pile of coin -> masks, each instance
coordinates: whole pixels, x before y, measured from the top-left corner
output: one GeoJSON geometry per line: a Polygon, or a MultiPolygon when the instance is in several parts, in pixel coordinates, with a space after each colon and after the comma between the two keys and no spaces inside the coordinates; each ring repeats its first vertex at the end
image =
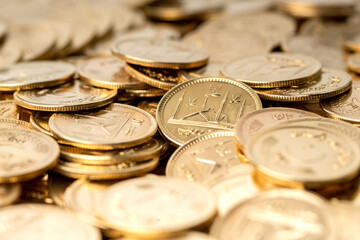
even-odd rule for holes
{"type": "Polygon", "coordinates": [[[43,239],[139,240],[150,239],[176,240],[295,239],[357,240],[357,227],[349,221],[357,222],[360,218],[360,146],[359,81],[360,57],[355,52],[360,52],[359,14],[356,1],[280,0],[237,1],[233,0],[170,0],[102,0],[57,1],[53,0],[15,0],[0,9],[0,226],[0,239],[38,238],[43,239]]]}

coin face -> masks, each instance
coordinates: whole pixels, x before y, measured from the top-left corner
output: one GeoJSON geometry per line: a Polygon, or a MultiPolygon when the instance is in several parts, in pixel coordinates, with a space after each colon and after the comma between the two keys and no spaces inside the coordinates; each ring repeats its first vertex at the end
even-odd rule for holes
{"type": "Polygon", "coordinates": [[[0,76],[0,90],[5,91],[13,91],[17,90],[38,88],[49,87],[61,84],[65,82],[72,77],[75,71],[75,67],[68,63],[57,61],[35,61],[29,62],[20,63],[1,69],[0,76]]]}
{"type": "Polygon", "coordinates": [[[360,124],[360,112],[359,110],[360,104],[358,100],[360,99],[360,83],[354,81],[351,87],[351,91],[347,93],[331,98],[320,101],[320,105],[325,112],[331,117],[336,119],[340,119],[346,121],[356,124],[360,124]]]}
{"type": "Polygon", "coordinates": [[[112,50],[114,54],[120,57],[127,62],[138,65],[157,68],[171,68],[175,69],[190,68],[196,68],[205,65],[208,59],[208,55],[206,51],[199,49],[194,46],[182,42],[171,40],[154,38],[152,39],[133,39],[121,41],[114,43],[112,50]]]}
{"type": "Polygon", "coordinates": [[[117,94],[117,90],[111,90],[98,88],[82,83],[78,81],[74,81],[63,85],[51,88],[37,89],[25,91],[19,91],[15,92],[14,97],[16,104],[28,109],[40,111],[78,111],[100,107],[111,103],[117,94]]]}
{"type": "Polygon", "coordinates": [[[218,214],[222,216],[226,215],[233,207],[241,202],[246,200],[252,197],[259,192],[256,186],[253,182],[252,177],[253,168],[248,164],[241,164],[225,170],[209,178],[203,182],[205,186],[212,190],[216,197],[217,202],[218,214]]]}
{"type": "Polygon", "coordinates": [[[304,83],[317,78],[321,72],[321,63],[315,59],[304,55],[283,53],[269,53],[271,54],[261,55],[231,60],[224,64],[221,70],[222,75],[234,79],[241,81],[252,87],[261,88],[284,87],[304,83]]]}
{"type": "Polygon", "coordinates": [[[3,40],[4,42],[0,49],[0,68],[8,67],[21,59],[21,56],[22,52],[21,48],[16,41],[9,39],[3,40]]]}
{"type": "Polygon", "coordinates": [[[202,182],[223,171],[241,164],[237,156],[234,137],[234,132],[214,132],[216,133],[206,134],[193,139],[186,143],[175,151],[169,160],[166,167],[166,176],[173,177],[182,177],[190,181],[202,182]]]}
{"type": "Polygon", "coordinates": [[[21,129],[0,129],[1,134],[0,135],[0,182],[4,183],[24,181],[39,176],[47,170],[55,166],[59,155],[59,147],[56,141],[45,135],[34,131],[21,129]]]}
{"type": "Polygon", "coordinates": [[[21,193],[21,184],[0,184],[0,205],[1,207],[12,204],[14,202],[20,197],[21,193]]]}
{"type": "Polygon", "coordinates": [[[246,143],[251,137],[255,135],[259,132],[263,130],[271,127],[290,119],[294,119],[306,117],[321,117],[314,113],[306,111],[290,108],[274,107],[270,107],[255,111],[244,116],[237,121],[235,129],[235,136],[237,143],[240,147],[244,147],[246,143]]]}
{"type": "Polygon", "coordinates": [[[322,78],[310,81],[308,84],[283,88],[263,89],[255,89],[256,93],[264,100],[268,100],[284,102],[290,102],[313,101],[328,98],[338,95],[345,92],[351,88],[352,80],[351,76],[345,72],[340,70],[323,68],[322,71],[321,77],[322,78]]]}
{"type": "Polygon", "coordinates": [[[11,128],[28,129],[33,129],[29,123],[27,122],[15,119],[7,118],[0,118],[0,128],[11,128]]]}
{"type": "Polygon", "coordinates": [[[70,143],[75,146],[91,149],[104,149],[125,148],[138,145],[147,141],[157,132],[157,124],[155,119],[148,113],[138,108],[129,105],[114,103],[105,109],[97,111],[72,114],[60,113],[56,113],[50,117],[49,124],[51,131],[56,137],[70,143]]]}
{"type": "Polygon", "coordinates": [[[179,77],[181,80],[182,81],[186,81],[198,78],[205,77],[219,77],[220,75],[220,70],[223,63],[224,62],[210,60],[207,64],[207,65],[201,68],[193,70],[185,71],[180,71],[179,73],[179,77]]]}
{"type": "Polygon", "coordinates": [[[115,184],[110,187],[104,192],[100,203],[99,210],[100,216],[109,224],[116,229],[121,230],[125,235],[154,237],[159,236],[168,236],[183,230],[195,227],[203,224],[214,216],[216,212],[215,199],[209,190],[199,184],[180,179],[160,177],[145,177],[136,179],[128,180],[115,184]]]}
{"type": "Polygon", "coordinates": [[[356,54],[353,54],[349,56],[347,60],[347,67],[352,71],[356,73],[360,73],[360,56],[356,54]]]}
{"type": "Polygon", "coordinates": [[[213,236],[220,240],[253,239],[261,237],[265,237],[270,240],[281,239],[296,239],[291,236],[299,236],[303,239],[315,240],[316,239],[331,240],[335,239],[333,224],[332,219],[328,212],[324,201],[315,195],[304,191],[290,190],[276,190],[263,193],[233,208],[225,217],[217,219],[213,225],[210,231],[213,236]]]}
{"type": "Polygon", "coordinates": [[[12,100],[7,100],[3,101],[0,101],[0,118],[10,118],[17,119],[19,118],[19,114],[16,108],[16,106],[12,100]]]}
{"type": "Polygon", "coordinates": [[[192,139],[197,136],[217,130],[229,130],[233,129],[236,122],[240,117],[253,111],[262,108],[261,102],[251,88],[237,81],[223,78],[201,78],[182,83],[178,85],[165,94],[159,103],[157,110],[157,120],[161,131],[170,141],[179,146],[192,139]]]}
{"type": "Polygon", "coordinates": [[[332,129],[324,128],[316,126],[311,126],[293,125],[289,126],[285,125],[279,125],[263,131],[259,133],[250,140],[245,147],[246,155],[250,162],[255,166],[256,170],[266,175],[284,182],[295,182],[304,184],[305,186],[327,184],[352,178],[359,172],[360,163],[358,143],[349,137],[332,129]]]}
{"type": "Polygon", "coordinates": [[[60,146],[60,151],[61,157],[65,160],[73,162],[77,162],[85,164],[94,165],[100,165],[121,163],[123,161],[129,160],[138,162],[150,160],[153,157],[159,156],[163,146],[165,144],[164,141],[159,138],[153,138],[148,141],[140,145],[134,147],[117,150],[109,150],[105,151],[93,150],[84,149],[65,145],[60,146]]]}
{"type": "Polygon", "coordinates": [[[2,234],[9,239],[36,239],[40,240],[51,239],[58,240],[62,239],[95,240],[101,240],[101,234],[99,230],[89,225],[84,223],[68,212],[58,207],[44,204],[19,204],[17,205],[7,207],[0,210],[0,224],[5,227],[2,230],[2,234]],[[18,229],[15,231],[12,229],[18,229]]]}
{"type": "Polygon", "coordinates": [[[85,61],[79,66],[78,71],[80,77],[83,81],[88,83],[94,86],[112,89],[129,89],[133,88],[137,89],[141,89],[145,84],[142,83],[131,77],[125,70],[125,62],[119,58],[109,56],[111,57],[99,57],[90,59],[85,61]]]}

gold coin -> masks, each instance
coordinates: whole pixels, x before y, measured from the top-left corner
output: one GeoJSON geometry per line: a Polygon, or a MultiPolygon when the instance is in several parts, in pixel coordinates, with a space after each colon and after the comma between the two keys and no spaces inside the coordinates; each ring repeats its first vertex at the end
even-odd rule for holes
{"type": "Polygon", "coordinates": [[[331,38],[310,36],[294,36],[289,38],[288,38],[282,42],[281,47],[286,52],[302,54],[310,56],[320,61],[323,67],[329,68],[333,68],[341,70],[346,70],[345,57],[343,50],[343,45],[331,38]]]}
{"type": "Polygon", "coordinates": [[[159,101],[158,99],[144,99],[146,100],[139,101],[137,105],[137,107],[149,113],[154,117],[156,118],[156,111],[159,101]]]}
{"type": "Polygon", "coordinates": [[[19,112],[16,106],[12,100],[6,100],[4,101],[0,101],[0,118],[8,118],[19,119],[19,112]]]}
{"type": "Polygon", "coordinates": [[[160,101],[157,110],[157,120],[161,131],[170,141],[179,146],[192,139],[200,135],[217,130],[229,130],[233,129],[236,122],[240,117],[253,111],[262,108],[261,101],[251,88],[240,82],[224,78],[202,78],[185,82],[178,85],[165,94],[160,101]]]}
{"type": "Polygon", "coordinates": [[[49,174],[49,182],[48,187],[49,191],[49,195],[56,205],[63,207],[64,205],[64,194],[66,190],[74,181],[73,179],[65,177],[61,175],[53,173],[52,172],[50,176],[49,174]]]}
{"type": "Polygon", "coordinates": [[[126,72],[124,68],[126,63],[118,58],[109,56],[111,57],[99,57],[87,60],[84,61],[78,68],[78,73],[82,81],[97,87],[100,87],[112,89],[140,89],[146,85],[138,81],[132,77],[126,72]]]}
{"type": "Polygon", "coordinates": [[[7,183],[25,181],[39,176],[56,165],[60,150],[57,142],[50,137],[32,130],[18,129],[4,129],[0,129],[0,150],[1,154],[0,159],[1,164],[0,173],[0,183],[7,183]]]}
{"type": "Polygon", "coordinates": [[[22,51],[20,46],[19,46],[17,42],[12,39],[5,39],[3,44],[1,45],[0,50],[0,68],[8,67],[13,64],[20,60],[22,55],[22,51]]]}
{"type": "Polygon", "coordinates": [[[360,153],[358,143],[348,136],[341,134],[333,129],[316,126],[293,125],[289,126],[285,124],[276,126],[265,130],[259,133],[249,140],[245,147],[246,156],[257,171],[269,177],[274,182],[285,185],[298,184],[311,189],[320,188],[326,185],[347,181],[354,178],[358,174],[360,167],[360,153]]]}
{"type": "Polygon", "coordinates": [[[67,161],[73,162],[77,162],[85,164],[94,165],[98,165],[115,164],[120,163],[123,161],[133,161],[137,162],[146,161],[153,157],[159,156],[161,151],[164,144],[164,140],[154,138],[140,145],[130,148],[123,149],[119,150],[112,150],[104,151],[83,149],[65,145],[60,145],[60,154],[61,158],[67,161]]]}
{"type": "Polygon", "coordinates": [[[51,112],[42,112],[38,111],[40,112],[33,112],[30,117],[30,123],[33,128],[45,134],[53,137],[53,135],[50,130],[49,123],[48,123],[50,118],[53,113],[51,112]]]}
{"type": "Polygon", "coordinates": [[[6,34],[8,30],[8,26],[5,22],[1,21],[0,24],[0,39],[2,39],[6,34]]]}
{"type": "Polygon", "coordinates": [[[164,95],[167,91],[167,90],[155,88],[148,86],[150,87],[146,87],[143,89],[126,89],[125,92],[128,96],[132,98],[137,97],[141,97],[139,98],[146,97],[160,97],[164,95]]]}
{"type": "Polygon", "coordinates": [[[110,226],[124,233],[125,236],[144,237],[149,238],[166,237],[170,237],[185,230],[201,226],[213,218],[216,213],[216,202],[211,192],[203,186],[199,184],[180,179],[160,177],[143,177],[124,181],[113,185],[104,191],[99,207],[99,214],[110,226]]]}
{"type": "Polygon", "coordinates": [[[73,114],[60,113],[56,113],[51,116],[49,120],[50,131],[58,138],[74,146],[90,149],[105,150],[109,150],[119,148],[126,148],[142,144],[151,139],[157,130],[157,124],[155,119],[148,113],[136,107],[115,103],[104,109],[91,112],[85,112],[73,114]]]}
{"type": "Polygon", "coordinates": [[[48,87],[55,86],[63,83],[67,81],[74,75],[75,71],[75,67],[72,65],[64,62],[56,61],[36,61],[30,62],[19,63],[6,68],[1,69],[0,78],[0,91],[12,91],[48,87]]]}
{"type": "Polygon", "coordinates": [[[45,204],[19,204],[11,206],[5,208],[1,208],[0,213],[1,214],[0,223],[3,226],[2,231],[2,235],[10,239],[13,238],[24,239],[35,236],[37,240],[55,239],[53,237],[65,239],[90,240],[100,240],[102,239],[100,231],[94,227],[84,223],[77,218],[72,214],[58,207],[45,204]],[[18,221],[14,221],[14,219],[18,219],[18,221]]]}
{"type": "Polygon", "coordinates": [[[192,70],[185,71],[183,70],[179,72],[179,77],[182,82],[187,81],[198,78],[207,77],[219,77],[220,75],[220,70],[223,63],[224,62],[210,60],[207,64],[207,65],[201,68],[192,70]]]}
{"type": "Polygon", "coordinates": [[[4,128],[21,129],[29,129],[33,130],[33,129],[29,123],[24,121],[19,120],[10,118],[0,118],[0,128],[4,128]]]}
{"type": "Polygon", "coordinates": [[[171,177],[182,177],[189,181],[202,182],[215,175],[241,164],[237,156],[234,137],[234,132],[214,132],[216,133],[206,134],[192,139],[180,147],[173,153],[168,162],[166,168],[166,176],[171,177]]]}
{"type": "Polygon", "coordinates": [[[128,63],[149,67],[158,68],[166,68],[177,69],[201,67],[207,63],[209,57],[206,51],[199,49],[194,46],[182,42],[166,39],[155,38],[151,39],[135,39],[125,40],[114,43],[112,50],[114,54],[120,57],[128,63]]]}
{"type": "Polygon", "coordinates": [[[328,69],[324,68],[322,71],[321,78],[313,80],[306,84],[293,86],[284,88],[262,89],[256,89],[255,91],[262,99],[267,100],[285,102],[294,102],[311,101],[323,99],[332,97],[340,94],[345,92],[351,88],[352,80],[351,76],[345,72],[340,70],[332,69],[328,69]]]}
{"type": "Polygon", "coordinates": [[[18,200],[21,194],[21,184],[15,183],[17,184],[0,184],[0,205],[1,207],[12,204],[13,203],[17,200],[18,200]]]}
{"type": "Polygon", "coordinates": [[[355,124],[360,124],[360,114],[359,110],[360,104],[358,103],[358,99],[360,95],[360,82],[353,82],[350,92],[331,98],[323,100],[320,103],[321,108],[331,117],[337,119],[349,122],[355,124]]]}
{"type": "Polygon", "coordinates": [[[215,196],[216,196],[218,212],[220,216],[226,215],[233,207],[239,203],[251,198],[259,192],[256,186],[252,180],[252,175],[253,169],[250,165],[246,165],[242,164],[242,165],[235,166],[217,174],[206,180],[201,184],[203,184],[214,192],[215,196]]]}
{"type": "Polygon", "coordinates": [[[80,163],[71,162],[60,160],[54,171],[60,174],[70,178],[86,178],[90,180],[108,180],[121,179],[139,176],[151,171],[157,167],[159,160],[158,156],[147,161],[140,162],[128,161],[123,161],[117,164],[99,165],[88,165],[80,163]]]}
{"type": "Polygon", "coordinates": [[[307,82],[318,78],[321,73],[321,63],[315,59],[310,57],[298,54],[278,53],[270,53],[265,55],[261,55],[243,58],[239,58],[231,60],[224,64],[221,70],[221,75],[243,82],[252,87],[260,88],[283,87],[306,83],[307,82]]]}
{"type": "Polygon", "coordinates": [[[356,73],[360,74],[360,55],[357,54],[353,54],[349,56],[347,60],[347,67],[352,71],[356,73]]]}
{"type": "Polygon", "coordinates": [[[43,59],[48,59],[52,58],[60,53],[69,46],[70,46],[71,42],[72,34],[72,27],[70,23],[60,18],[54,18],[56,19],[51,19],[49,23],[53,28],[55,32],[56,38],[53,48],[43,56],[43,59]]]}
{"type": "Polygon", "coordinates": [[[177,71],[176,73],[172,73],[173,76],[167,77],[169,76],[165,74],[170,72],[169,71],[162,69],[161,69],[157,71],[152,71],[149,69],[144,68],[140,66],[138,66],[126,64],[125,66],[125,70],[127,71],[129,75],[138,80],[156,88],[165,89],[163,90],[168,90],[174,87],[177,83],[179,79],[177,77],[177,71]],[[168,81],[170,79],[173,81],[168,81]]]}
{"type": "MultiPolygon", "coordinates": [[[[187,231],[172,237],[169,237],[163,240],[217,240],[211,236],[201,232],[189,231],[187,231]]],[[[123,237],[122,238],[116,239],[114,240],[135,240],[139,238],[123,237]]]]}
{"type": "Polygon", "coordinates": [[[81,179],[74,182],[67,188],[64,197],[64,204],[65,208],[73,212],[85,222],[86,222],[101,229],[107,229],[106,223],[99,217],[100,213],[98,208],[101,204],[101,199],[103,192],[115,182],[89,182],[91,181],[81,179]]]}
{"type": "Polygon", "coordinates": [[[38,23],[32,23],[28,23],[16,24],[11,24],[9,30],[9,41],[15,41],[22,49],[22,60],[27,61],[41,59],[43,55],[47,54],[48,51],[50,51],[55,42],[56,36],[55,32],[52,27],[48,24],[38,23]]]}
{"type": "Polygon", "coordinates": [[[211,235],[220,240],[251,239],[266,239],[273,240],[281,238],[286,239],[290,239],[294,236],[299,236],[303,239],[312,239],[331,240],[335,239],[335,227],[331,216],[328,211],[325,203],[322,199],[315,195],[304,191],[292,190],[275,190],[262,193],[251,199],[234,207],[226,216],[217,218],[210,231],[211,235]]]}
{"type": "Polygon", "coordinates": [[[306,117],[321,117],[317,115],[317,114],[305,111],[292,108],[275,107],[271,107],[255,111],[246,115],[242,117],[236,122],[235,131],[235,137],[237,144],[240,149],[243,149],[246,144],[250,138],[258,133],[263,130],[274,126],[290,119],[294,119],[306,117]]]}
{"type": "Polygon", "coordinates": [[[25,91],[17,91],[14,95],[14,100],[16,104],[28,109],[39,111],[52,111],[50,112],[59,111],[57,112],[66,111],[77,111],[97,108],[111,103],[117,94],[117,90],[112,90],[97,88],[77,81],[73,81],[56,87],[41,89],[37,89],[25,91]]]}
{"type": "Polygon", "coordinates": [[[350,51],[360,52],[360,34],[357,33],[359,32],[355,32],[355,35],[354,32],[352,36],[347,38],[344,44],[346,49],[350,51]]]}

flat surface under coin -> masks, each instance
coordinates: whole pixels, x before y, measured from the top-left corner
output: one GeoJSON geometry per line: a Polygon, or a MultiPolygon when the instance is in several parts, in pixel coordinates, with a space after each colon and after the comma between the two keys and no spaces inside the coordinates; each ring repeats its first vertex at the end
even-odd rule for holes
{"type": "Polygon", "coordinates": [[[340,70],[332,69],[328,69],[324,68],[322,71],[321,78],[311,81],[307,84],[302,85],[283,88],[263,89],[255,89],[256,93],[264,100],[268,100],[284,102],[290,102],[313,101],[328,98],[338,95],[345,92],[351,88],[352,80],[351,76],[345,72],[340,70]]]}
{"type": "Polygon", "coordinates": [[[93,87],[78,81],[75,81],[51,88],[37,89],[25,91],[19,91],[15,92],[14,97],[16,104],[28,109],[42,111],[77,111],[90,109],[100,107],[111,103],[117,94],[117,90],[112,90],[93,87]]]}
{"type": "Polygon", "coordinates": [[[221,70],[222,75],[232,79],[236,79],[245,83],[252,87],[261,88],[281,87],[290,86],[298,84],[301,84],[319,77],[321,70],[321,63],[315,59],[307,56],[298,54],[276,53],[270,53],[268,54],[230,60],[224,64],[221,70]]]}
{"type": "Polygon", "coordinates": [[[124,148],[138,145],[147,141],[157,132],[157,124],[155,119],[148,113],[138,108],[128,105],[115,103],[102,110],[91,112],[85,112],[73,114],[57,113],[51,116],[49,122],[50,130],[56,137],[65,141],[72,145],[89,149],[96,149],[101,150],[119,148],[124,148]]]}
{"type": "Polygon", "coordinates": [[[32,130],[16,129],[0,129],[0,182],[6,183],[22,181],[37,177],[47,170],[55,166],[59,155],[59,147],[56,141],[51,138],[50,137],[32,130]]]}
{"type": "Polygon", "coordinates": [[[0,69],[0,90],[5,91],[12,91],[24,89],[29,89],[38,88],[49,87],[61,84],[67,81],[75,72],[75,67],[68,63],[57,61],[36,61],[32,62],[19,63],[5,68],[0,69]]]}
{"type": "Polygon", "coordinates": [[[101,234],[99,230],[78,220],[74,215],[58,207],[42,204],[19,204],[17,205],[7,207],[0,210],[0,223],[3,227],[1,232],[3,236],[9,239],[13,239],[46,240],[50,239],[57,240],[67,239],[88,240],[101,240],[101,234]]]}
{"type": "Polygon", "coordinates": [[[261,102],[253,90],[246,85],[233,80],[221,78],[202,78],[188,81],[178,85],[165,94],[159,103],[157,111],[157,119],[159,126],[163,134],[176,145],[182,145],[186,142],[200,135],[217,130],[229,130],[233,129],[236,121],[242,116],[252,111],[262,108],[261,102]]]}
{"type": "Polygon", "coordinates": [[[166,176],[173,177],[181,177],[191,181],[202,182],[223,171],[241,164],[237,156],[234,137],[234,132],[214,132],[216,133],[206,134],[193,139],[186,143],[175,151],[168,161],[166,169],[166,176]]]}
{"type": "Polygon", "coordinates": [[[125,181],[113,185],[105,191],[100,202],[99,211],[101,217],[113,227],[123,232],[127,235],[152,237],[161,236],[166,237],[187,229],[195,227],[203,224],[214,216],[216,210],[214,197],[209,190],[199,184],[180,179],[160,177],[144,177],[125,181]]]}
{"type": "Polygon", "coordinates": [[[206,51],[199,49],[194,46],[177,41],[171,40],[153,38],[155,39],[135,39],[120,41],[115,43],[112,50],[114,54],[120,57],[129,63],[156,68],[172,68],[176,69],[187,68],[193,68],[205,65],[208,59],[208,55],[206,51]]]}
{"type": "Polygon", "coordinates": [[[144,85],[144,84],[131,77],[124,69],[126,63],[122,60],[116,57],[99,57],[90,59],[83,62],[78,68],[78,72],[82,81],[86,82],[92,85],[99,87],[114,89],[130,89],[134,88],[137,89],[141,89],[144,85]]]}

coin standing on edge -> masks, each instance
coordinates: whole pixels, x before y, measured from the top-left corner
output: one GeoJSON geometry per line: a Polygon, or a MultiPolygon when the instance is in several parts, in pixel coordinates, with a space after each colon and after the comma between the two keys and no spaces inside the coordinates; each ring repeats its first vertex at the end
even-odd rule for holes
{"type": "Polygon", "coordinates": [[[225,63],[224,64],[221,69],[221,74],[226,77],[240,81],[252,87],[259,88],[263,88],[282,87],[302,84],[315,79],[319,77],[321,73],[321,63],[314,58],[299,54],[279,53],[268,53],[270,54],[248,57],[244,57],[231,60],[225,63]]]}
{"type": "Polygon", "coordinates": [[[109,104],[113,101],[117,94],[116,89],[105,89],[93,87],[79,81],[73,81],[75,82],[70,82],[57,87],[30,90],[26,91],[18,91],[14,93],[14,100],[16,104],[31,110],[44,111],[57,112],[78,111],[96,108],[109,104]]]}
{"type": "Polygon", "coordinates": [[[169,91],[163,96],[158,105],[156,117],[160,129],[163,135],[173,143],[178,146],[182,145],[186,142],[200,135],[217,130],[232,130],[235,126],[236,121],[242,116],[251,112],[263,108],[259,98],[251,88],[244,84],[234,80],[223,78],[202,78],[188,81],[180,84],[169,91]]]}
{"type": "Polygon", "coordinates": [[[152,38],[154,39],[132,39],[121,41],[114,43],[112,50],[115,55],[120,57],[128,63],[155,68],[169,68],[174,69],[193,68],[200,67],[206,64],[209,58],[208,54],[205,50],[199,49],[189,44],[173,40],[152,38]]]}

